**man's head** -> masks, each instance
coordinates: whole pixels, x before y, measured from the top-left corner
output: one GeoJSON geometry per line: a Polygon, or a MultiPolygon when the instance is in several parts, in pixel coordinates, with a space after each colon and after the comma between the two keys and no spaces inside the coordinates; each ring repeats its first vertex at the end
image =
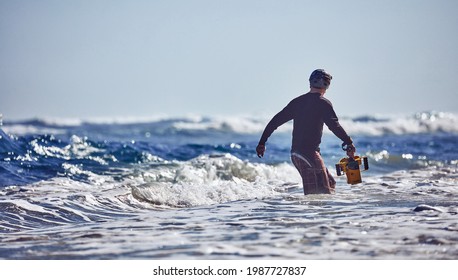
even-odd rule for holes
{"type": "Polygon", "coordinates": [[[332,78],[332,76],[324,70],[322,69],[318,69],[314,71],[313,71],[309,79],[310,85],[311,88],[324,89],[328,89],[330,85],[332,78]]]}

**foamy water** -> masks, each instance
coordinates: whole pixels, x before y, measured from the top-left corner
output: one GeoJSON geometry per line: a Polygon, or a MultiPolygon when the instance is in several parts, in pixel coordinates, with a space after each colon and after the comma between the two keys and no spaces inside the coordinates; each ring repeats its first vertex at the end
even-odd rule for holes
{"type": "MultiPolygon", "coordinates": [[[[259,136],[258,121],[250,121],[242,126],[248,132],[234,131],[232,119],[208,119],[204,118],[168,119],[132,124],[31,122],[25,123],[5,123],[1,137],[0,240],[0,259],[134,259],[143,258],[168,259],[458,259],[458,181],[455,124],[454,115],[430,113],[407,118],[404,123],[416,119],[418,123],[426,122],[431,132],[401,134],[384,132],[379,123],[404,121],[365,118],[353,120],[352,129],[362,131],[358,123],[378,132],[354,137],[359,152],[369,157],[370,169],[362,174],[364,183],[350,186],[339,176],[335,195],[303,195],[299,175],[289,161],[289,131],[280,132],[271,141],[264,159],[257,159],[254,148],[259,136]],[[441,125],[431,125],[440,118],[441,125]]],[[[343,154],[332,135],[325,135],[322,146],[324,160],[334,175],[333,165],[343,154]]]]}
{"type": "MultiPolygon", "coordinates": [[[[98,194],[94,194],[93,185],[78,184],[57,180],[42,182],[34,186],[8,189],[10,200],[2,200],[2,207],[15,208],[2,223],[3,228],[9,227],[13,232],[1,234],[1,257],[11,259],[138,258],[183,259],[189,258],[222,259],[258,258],[329,259],[455,259],[458,255],[458,205],[457,166],[398,172],[381,176],[366,178],[364,184],[349,186],[340,181],[335,195],[317,195],[303,196],[300,185],[280,183],[279,178],[270,178],[265,182],[230,180],[224,184],[173,183],[130,186],[126,183],[101,183],[98,194]],[[39,188],[40,194],[32,194],[39,188]]],[[[290,172],[286,166],[278,168],[286,173],[290,172]]],[[[268,170],[273,173],[279,170],[268,170]]]]}

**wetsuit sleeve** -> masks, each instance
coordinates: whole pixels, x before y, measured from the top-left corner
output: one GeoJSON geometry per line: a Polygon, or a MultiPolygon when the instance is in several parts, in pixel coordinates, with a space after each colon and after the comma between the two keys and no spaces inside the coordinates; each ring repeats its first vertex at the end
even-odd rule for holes
{"type": "Polygon", "coordinates": [[[271,135],[278,127],[291,120],[294,118],[294,113],[293,115],[294,110],[292,108],[294,103],[290,102],[285,108],[274,116],[267,125],[260,139],[259,144],[264,145],[267,141],[267,140],[271,135]]]}
{"type": "Polygon", "coordinates": [[[324,113],[325,111],[324,117],[324,121],[328,128],[340,139],[346,144],[348,145],[353,143],[352,139],[350,138],[339,122],[336,114],[331,103],[330,102],[326,100],[324,104],[324,113]]]}

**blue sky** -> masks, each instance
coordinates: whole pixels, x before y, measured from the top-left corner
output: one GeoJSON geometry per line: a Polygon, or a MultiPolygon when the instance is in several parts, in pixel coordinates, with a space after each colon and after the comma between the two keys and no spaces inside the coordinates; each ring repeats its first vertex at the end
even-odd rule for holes
{"type": "Polygon", "coordinates": [[[5,119],[20,119],[36,117],[79,118],[136,116],[141,117],[161,115],[180,116],[195,114],[208,116],[241,114],[270,116],[280,110],[293,98],[308,91],[308,76],[315,68],[324,68],[334,76],[333,83],[326,95],[333,103],[339,115],[410,113],[426,110],[457,112],[458,105],[458,29],[458,1],[434,0],[336,1],[250,1],[186,0],[150,1],[28,1],[0,0],[0,111],[5,119]]]}

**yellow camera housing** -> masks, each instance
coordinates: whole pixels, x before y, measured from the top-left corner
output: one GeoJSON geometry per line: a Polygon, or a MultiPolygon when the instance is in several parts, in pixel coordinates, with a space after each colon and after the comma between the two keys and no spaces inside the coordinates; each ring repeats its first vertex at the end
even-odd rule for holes
{"type": "Polygon", "coordinates": [[[343,172],[347,177],[347,183],[352,185],[357,184],[362,182],[360,165],[363,164],[364,170],[368,170],[369,166],[367,157],[354,156],[353,158],[342,158],[336,165],[336,170],[337,176],[341,176],[343,172]]]}

